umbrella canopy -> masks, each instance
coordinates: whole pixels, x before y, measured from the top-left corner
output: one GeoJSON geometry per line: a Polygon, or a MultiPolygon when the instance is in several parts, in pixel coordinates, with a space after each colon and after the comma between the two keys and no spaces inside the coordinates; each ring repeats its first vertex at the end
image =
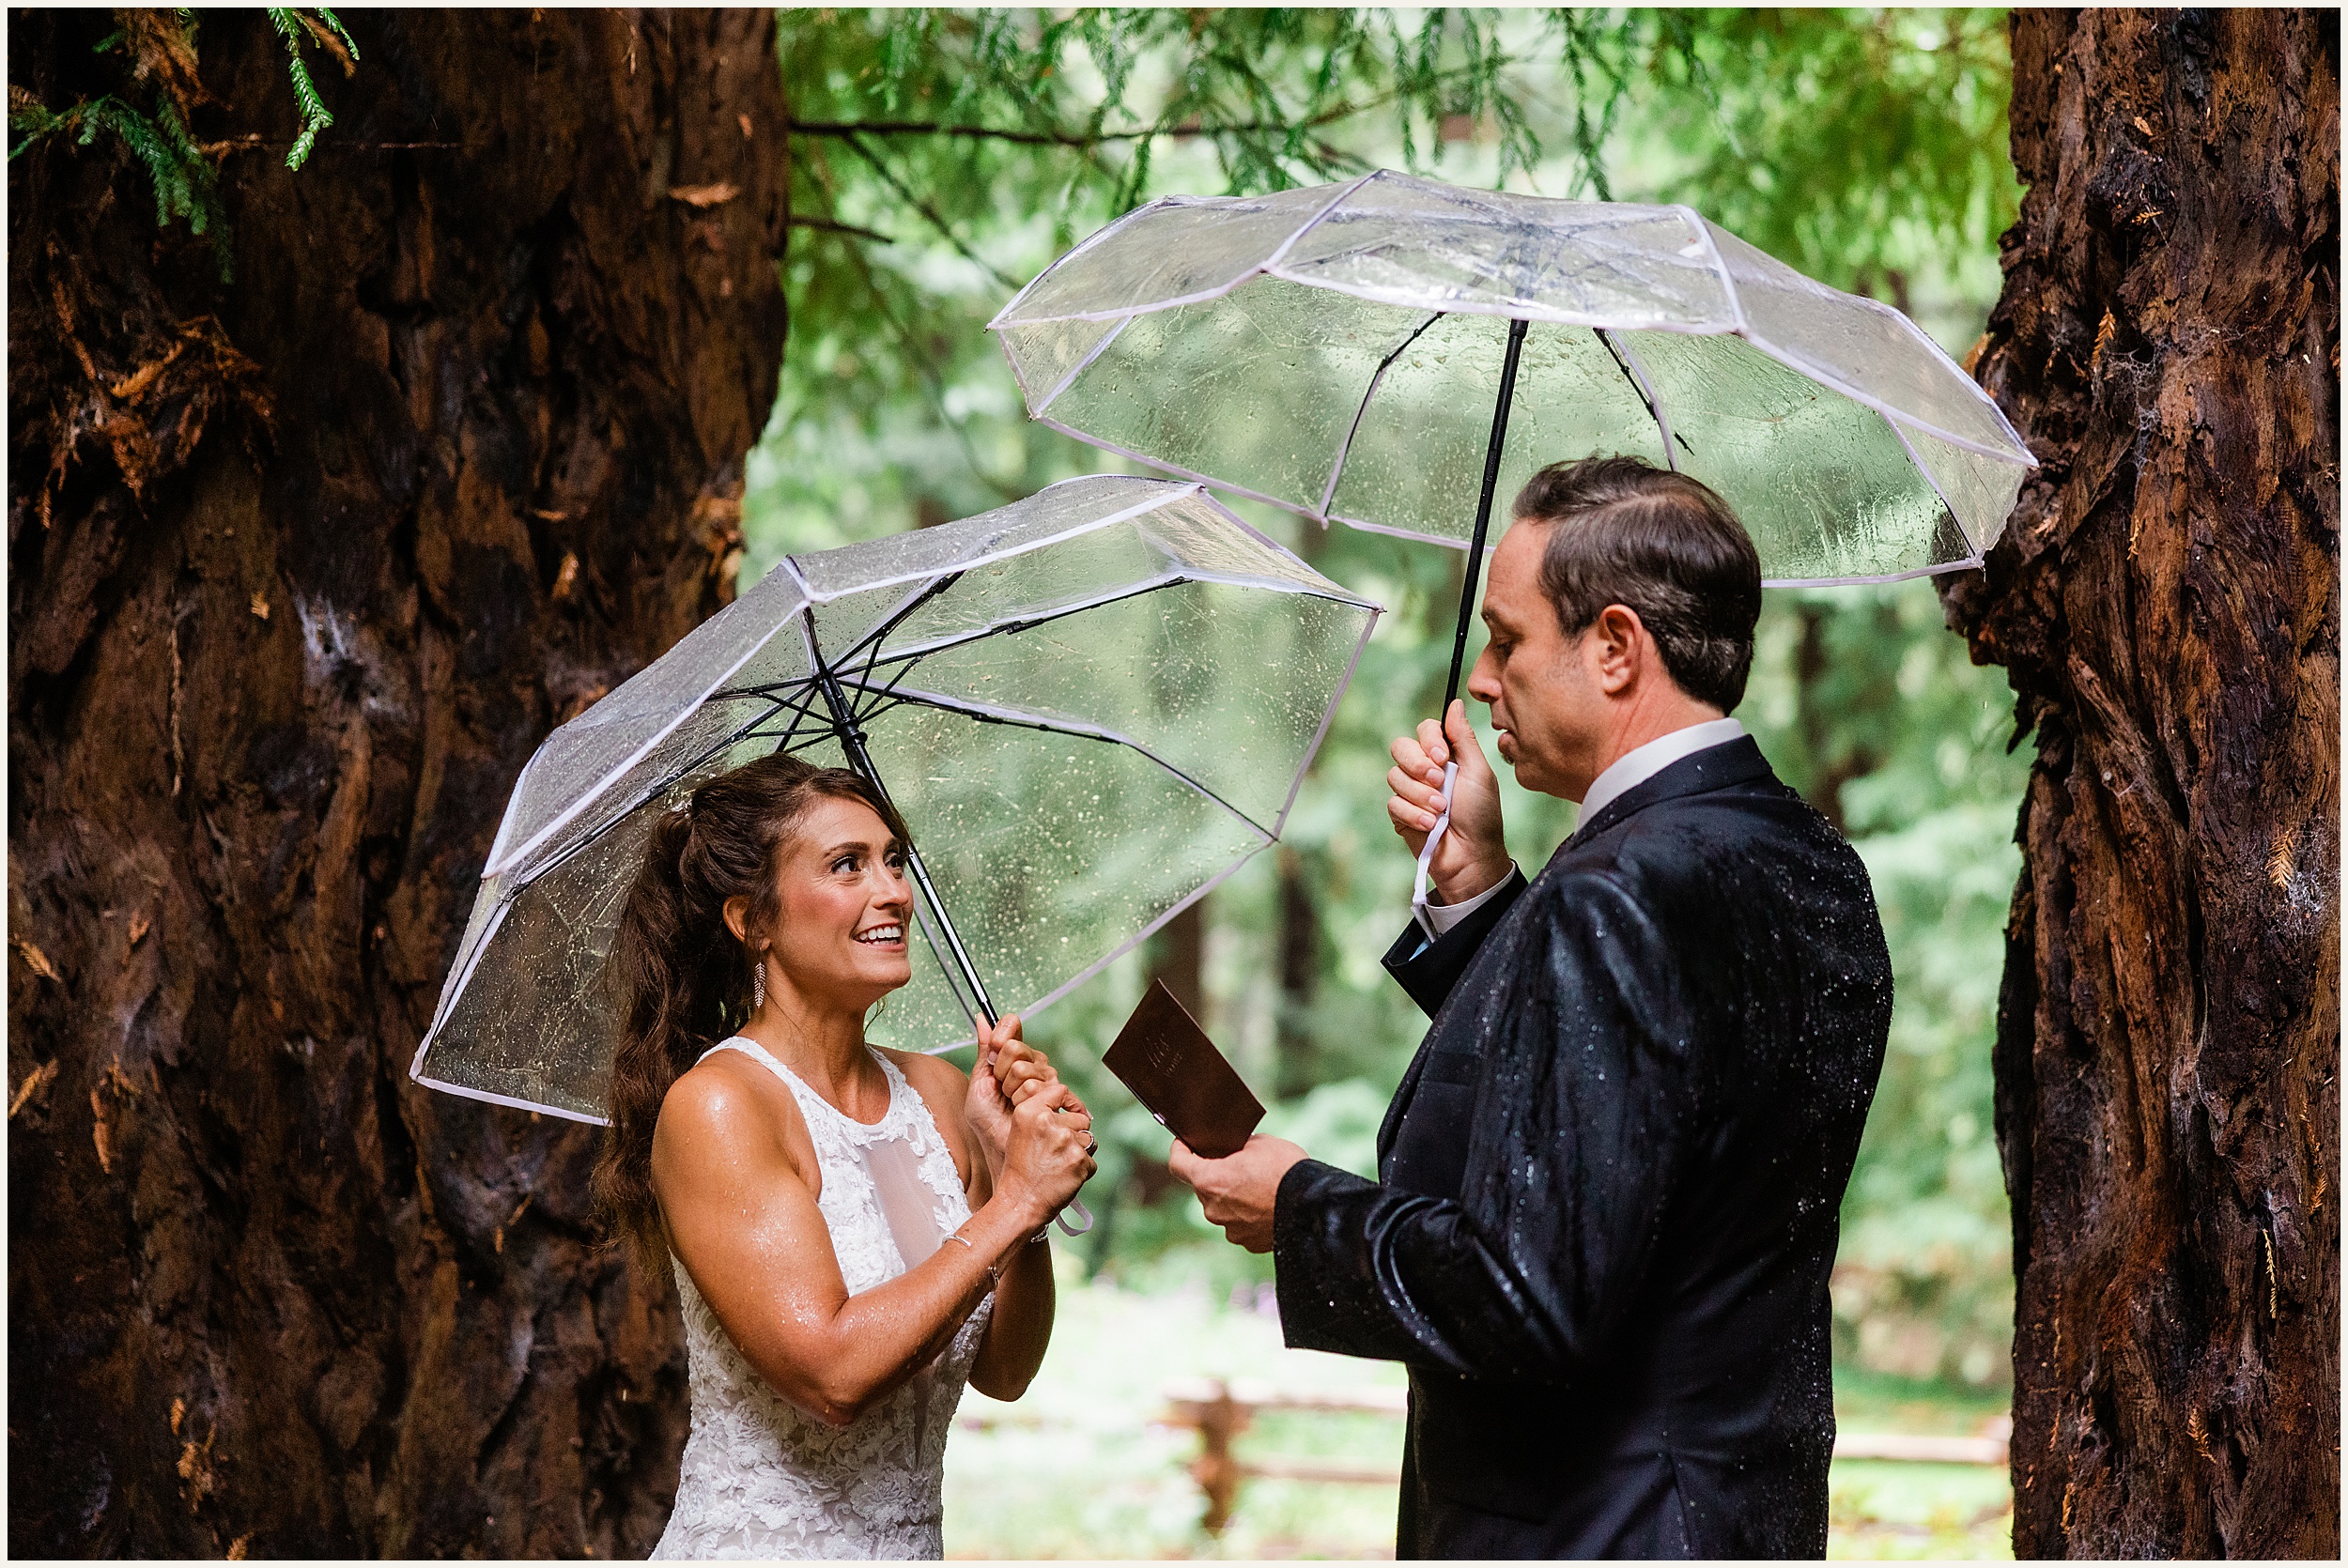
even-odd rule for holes
{"type": "Polygon", "coordinates": [[[1070,481],[971,519],[787,561],[653,664],[546,739],[517,782],[434,1020],[410,1069],[417,1081],[461,1095],[598,1122],[618,1021],[605,965],[655,812],[679,806],[701,780],[777,749],[867,772],[899,807],[925,851],[913,858],[920,942],[912,983],[888,999],[870,1029],[876,1042],[928,1052],[967,1043],[977,1013],[1039,1009],[1098,971],[1274,839],[1379,612],[1217,506],[1197,484],[1104,475],[1070,481]]]}
{"type": "Polygon", "coordinates": [[[1482,540],[1466,498],[1515,491],[1542,462],[1597,453],[1630,453],[1697,477],[1728,500],[1754,536],[1767,579],[1778,584],[1883,580],[1974,565],[1998,536],[2032,457],[1992,400],[1897,310],[1817,284],[1683,207],[1568,201],[1466,190],[1383,170],[1352,182],[1244,198],[1164,197],[1099,230],[1037,278],[994,318],[1033,417],[1089,442],[1313,517],[1460,547],[1482,540]]]}

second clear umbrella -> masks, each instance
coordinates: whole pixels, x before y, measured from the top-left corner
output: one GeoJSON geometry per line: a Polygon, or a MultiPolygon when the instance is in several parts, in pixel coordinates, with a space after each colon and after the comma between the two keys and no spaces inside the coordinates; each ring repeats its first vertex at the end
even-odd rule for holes
{"type": "Polygon", "coordinates": [[[1491,505],[1548,460],[1629,453],[1699,478],[1731,502],[1755,539],[1766,578],[1776,583],[1868,582],[1976,565],[2000,530],[2032,456],[1985,393],[1900,312],[1816,284],[1684,207],[1569,201],[1471,190],[1382,170],[1349,183],[1242,198],[1164,197],[1117,220],[1052,264],[993,320],[1034,417],[1090,443],[1330,522],[1470,549],[1447,699],[1455,695],[1491,505]]]}

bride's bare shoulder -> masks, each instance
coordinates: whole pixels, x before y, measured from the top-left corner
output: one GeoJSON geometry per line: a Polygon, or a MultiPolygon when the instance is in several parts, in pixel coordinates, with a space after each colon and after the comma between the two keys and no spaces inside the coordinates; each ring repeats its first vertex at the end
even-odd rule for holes
{"type": "Polygon", "coordinates": [[[689,1151],[697,1157],[723,1160],[780,1151],[787,1154],[806,1138],[802,1115],[789,1090],[769,1070],[742,1052],[730,1050],[712,1053],[678,1077],[666,1093],[655,1130],[655,1160],[689,1151]]]}

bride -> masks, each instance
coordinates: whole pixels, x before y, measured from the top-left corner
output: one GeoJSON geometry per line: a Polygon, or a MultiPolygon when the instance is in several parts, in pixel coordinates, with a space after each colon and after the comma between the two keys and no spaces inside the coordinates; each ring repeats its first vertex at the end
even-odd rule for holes
{"type": "Polygon", "coordinates": [[[910,979],[903,823],[860,776],[774,755],[710,779],[657,824],[626,907],[616,956],[626,1012],[610,1092],[611,1130],[595,1175],[605,1215],[655,1262],[672,1258],[686,1330],[693,1410],[676,1500],[655,1558],[939,1558],[942,1451],[965,1380],[996,1399],[1017,1399],[1039,1368],[1054,1318],[1054,1289],[1044,1226],[1093,1172],[1088,1111],[1020,1035],[1016,1017],[981,1030],[972,1076],[937,1058],[868,1047],[862,1022],[874,1003],[910,979]]]}

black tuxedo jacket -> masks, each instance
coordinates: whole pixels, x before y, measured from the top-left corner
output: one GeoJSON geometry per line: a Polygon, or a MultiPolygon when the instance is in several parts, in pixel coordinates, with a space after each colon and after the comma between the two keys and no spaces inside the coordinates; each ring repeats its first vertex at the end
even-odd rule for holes
{"type": "Polygon", "coordinates": [[[1378,1183],[1308,1160],[1290,1171],[1277,1192],[1274,1244],[1280,1314],[1290,1345],[1408,1362],[1413,1385],[1397,1555],[1407,1558],[1822,1556],[1832,1434],[1829,1290],[1840,1205],[1883,1057],[1892,997],[1889,960],[1867,875],[1851,846],[1774,776],[1753,741],[1741,738],[1675,762],[1593,814],[1529,885],[1522,879],[1429,946],[1409,927],[1386,966],[1434,1021],[1381,1130],[1378,1183]]]}

